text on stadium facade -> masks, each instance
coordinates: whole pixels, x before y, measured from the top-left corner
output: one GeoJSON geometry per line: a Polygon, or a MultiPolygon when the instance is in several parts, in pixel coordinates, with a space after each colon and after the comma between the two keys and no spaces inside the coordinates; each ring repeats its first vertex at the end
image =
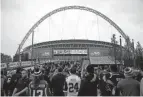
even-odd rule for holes
{"type": "Polygon", "coordinates": [[[53,53],[57,55],[58,54],[88,54],[87,50],[53,50],[53,53]]]}

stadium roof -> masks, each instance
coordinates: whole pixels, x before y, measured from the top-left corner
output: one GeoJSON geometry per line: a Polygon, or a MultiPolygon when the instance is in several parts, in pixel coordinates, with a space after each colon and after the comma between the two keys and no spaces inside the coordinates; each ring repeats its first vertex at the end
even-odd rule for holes
{"type": "MultiPolygon", "coordinates": [[[[71,39],[67,40],[60,40],[48,41],[34,44],[34,46],[33,44],[34,48],[42,47],[47,46],[54,45],[67,44],[81,44],[79,45],[84,44],[92,44],[100,46],[104,46],[103,45],[108,47],[112,47],[112,43],[103,41],[90,40],[78,39],[71,39]]],[[[26,47],[22,50],[24,51],[31,48],[33,46],[31,45],[30,45],[26,47]]],[[[120,45],[115,45],[118,46],[120,45]]]]}

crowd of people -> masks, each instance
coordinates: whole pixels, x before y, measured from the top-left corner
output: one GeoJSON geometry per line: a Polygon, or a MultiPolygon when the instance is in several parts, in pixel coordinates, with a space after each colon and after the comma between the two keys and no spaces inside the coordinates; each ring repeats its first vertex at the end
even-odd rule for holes
{"type": "Polygon", "coordinates": [[[71,61],[65,61],[67,62],[62,62],[56,63],[52,62],[46,63],[41,65],[35,64],[34,69],[28,69],[28,70],[18,67],[15,73],[11,73],[5,74],[1,71],[1,96],[143,96],[143,72],[140,68],[140,70],[130,67],[119,68],[117,65],[99,66],[97,67],[93,65],[88,65],[84,72],[82,72],[82,68],[81,62],[71,61]],[[83,74],[85,76],[80,76],[83,74]]]}

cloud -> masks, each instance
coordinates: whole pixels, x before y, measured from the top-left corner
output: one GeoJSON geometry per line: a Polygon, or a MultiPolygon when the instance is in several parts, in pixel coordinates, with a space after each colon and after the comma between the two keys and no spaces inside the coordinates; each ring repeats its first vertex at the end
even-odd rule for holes
{"type": "Polygon", "coordinates": [[[17,10],[22,11],[22,9],[24,5],[24,0],[1,0],[1,7],[2,11],[16,11],[17,10]]]}
{"type": "MultiPolygon", "coordinates": [[[[53,10],[64,6],[75,5],[86,6],[94,9],[99,11],[104,14],[112,20],[128,35],[136,41],[140,41],[142,45],[143,43],[143,38],[142,40],[143,32],[142,34],[143,28],[143,11],[142,13],[143,5],[143,1],[141,0],[2,0],[2,31],[2,52],[12,55],[14,55],[18,46],[18,45],[31,27],[43,16],[47,13],[53,10]],[[5,44],[10,44],[8,45],[5,44]]],[[[92,18],[89,12],[80,12],[81,16],[83,15],[82,19],[79,21],[79,25],[82,25],[78,28],[79,33],[77,34],[76,32],[77,28],[74,27],[73,21],[77,22],[77,17],[76,19],[77,14],[71,13],[71,11],[67,11],[68,15],[68,17],[65,16],[65,21],[70,21],[71,23],[71,24],[65,22],[65,24],[61,23],[63,18],[61,18],[64,11],[51,16],[53,22],[49,25],[51,25],[51,31],[50,33],[51,37],[50,39],[60,39],[61,33],[60,34],[61,30],[62,27],[66,27],[64,31],[65,36],[61,38],[69,38],[74,36],[73,34],[79,38],[85,38],[84,32],[88,31],[89,33],[91,30],[91,35],[88,35],[89,38],[90,36],[93,40],[95,35],[96,40],[99,37],[97,37],[99,33],[97,33],[97,25],[93,28],[89,25],[85,26],[84,23],[87,24],[85,20],[84,22],[84,19],[91,20],[97,20],[93,18],[94,16],[96,19],[96,15],[93,14],[92,18]],[[55,17],[59,17],[56,20],[55,17]],[[71,21],[72,17],[73,18],[72,22],[71,21]],[[85,28],[88,27],[87,29],[85,28]]],[[[48,21],[51,18],[47,18],[43,23],[39,25],[39,30],[36,29],[35,42],[46,41],[44,40],[49,40],[49,36],[48,32],[49,26],[48,21]]],[[[100,26],[101,30],[100,35],[102,35],[103,40],[109,40],[111,39],[104,36],[110,36],[108,35],[109,33],[108,29],[109,24],[107,23],[105,24],[100,21],[101,25],[100,26]]],[[[25,45],[30,45],[31,43],[31,36],[30,36],[25,45]]],[[[116,33],[118,31],[112,30],[116,33]]],[[[104,22],[106,22],[105,19],[104,22]]]]}
{"type": "Polygon", "coordinates": [[[143,1],[141,0],[114,0],[115,3],[111,6],[113,6],[113,10],[117,12],[116,14],[121,15],[119,14],[124,14],[128,16],[129,20],[130,21],[135,24],[143,26],[143,17],[142,19],[143,15],[143,11],[142,13],[143,5],[143,1]]]}

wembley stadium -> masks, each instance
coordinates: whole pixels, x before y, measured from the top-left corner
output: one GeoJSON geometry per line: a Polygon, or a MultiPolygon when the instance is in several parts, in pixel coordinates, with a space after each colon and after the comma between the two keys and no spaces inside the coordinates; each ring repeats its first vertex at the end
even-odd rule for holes
{"type": "MultiPolygon", "coordinates": [[[[80,39],[68,39],[63,40],[55,39],[51,41],[47,40],[44,42],[33,44],[34,38],[35,40],[34,34],[36,31],[41,32],[38,30],[36,30],[42,22],[51,16],[57,13],[67,10],[75,9],[87,11],[99,16],[104,20],[114,27],[118,34],[120,34],[125,40],[126,42],[129,38],[128,37],[122,30],[119,26],[106,16],[98,11],[91,8],[86,7],[82,6],[78,6],[74,5],[75,6],[67,6],[58,8],[48,13],[38,20],[29,30],[25,36],[22,40],[18,48],[17,47],[16,55],[14,56],[19,57],[19,58],[15,58],[17,59],[15,62],[19,60],[20,62],[20,52],[21,53],[27,56],[27,59],[25,60],[31,61],[31,60],[40,62],[41,63],[51,61],[60,61],[73,60],[78,61],[76,60],[81,60],[85,59],[90,61],[90,64],[122,64],[121,59],[122,61],[121,57],[124,51],[124,46],[123,48],[122,43],[120,40],[120,46],[117,42],[116,44],[115,41],[111,43],[109,42],[100,41],[100,37],[99,40],[99,41],[94,40],[80,39]],[[31,34],[32,36],[32,45],[27,46],[23,48],[23,46],[28,39],[31,34]],[[115,55],[119,55],[120,57],[120,61],[119,63],[117,56],[115,55]],[[120,51],[119,53],[117,52],[120,51]]],[[[98,22],[97,23],[97,28],[99,31],[98,26],[98,22]]],[[[97,17],[97,22],[98,20],[98,18],[97,17]]],[[[85,21],[85,20],[86,19],[82,20],[85,21]]],[[[113,37],[114,39],[116,38],[114,37],[113,37]]],[[[120,39],[121,40],[121,36],[120,39]]]]}
{"type": "MultiPolygon", "coordinates": [[[[93,64],[115,64],[114,59],[115,58],[111,56],[110,52],[113,47],[113,44],[108,42],[98,41],[92,40],[88,40],[75,39],[71,40],[61,40],[51,41],[39,43],[33,45],[33,59],[37,60],[41,62],[54,61],[65,61],[74,60],[76,61],[85,59],[86,60],[90,60],[90,63],[93,64]]],[[[32,54],[31,49],[32,49],[32,45],[28,46],[29,47],[24,48],[22,53],[27,53],[28,55],[28,59],[31,59],[32,54]]],[[[120,45],[116,45],[117,48],[120,48],[120,45]]]]}
{"type": "MultiPolygon", "coordinates": [[[[99,36],[99,41],[93,39],[97,39],[96,37],[91,40],[85,39],[78,39],[80,38],[74,39],[68,39],[62,40],[58,39],[50,40],[50,26],[49,28],[48,33],[49,31],[49,40],[47,36],[46,38],[45,36],[46,40],[42,40],[46,42],[41,42],[40,39],[34,45],[33,41],[35,41],[36,35],[33,33],[38,32],[43,32],[38,30],[43,28],[42,27],[40,28],[40,24],[46,20],[48,18],[49,18],[49,21],[48,19],[49,26],[51,22],[49,22],[51,19],[51,21],[53,20],[49,17],[53,15],[62,11],[75,9],[76,10],[82,10],[93,13],[94,14],[101,17],[104,20],[109,23],[109,25],[114,27],[115,32],[117,31],[118,35],[123,37],[129,46],[130,45],[132,44],[128,41],[130,39],[129,38],[123,31],[119,26],[106,16],[100,12],[91,8],[82,6],[78,6],[74,5],[75,6],[66,6],[58,8],[46,14],[35,23],[28,31],[17,48],[16,53],[13,58],[13,62],[9,63],[8,63],[7,67],[14,68],[15,66],[15,68],[19,66],[33,66],[32,62],[36,62],[41,64],[49,62],[58,61],[58,62],[63,61],[82,61],[86,60],[90,61],[87,64],[103,65],[108,64],[106,65],[113,64],[124,64],[122,59],[125,49],[122,45],[121,37],[120,38],[120,42],[116,43],[116,38],[114,32],[114,37],[113,37],[109,35],[110,39],[111,37],[114,39],[111,39],[112,43],[108,41],[109,42],[104,42],[107,40],[101,41],[100,40],[100,34],[95,36],[99,36]],[[31,44],[31,40],[32,40],[32,45],[27,44],[25,45],[26,42],[31,44]],[[32,38],[32,39],[28,39],[31,34],[32,38]],[[27,41],[30,40],[30,42],[27,41]]],[[[97,31],[99,34],[99,24],[97,21],[97,31]]],[[[3,67],[6,68],[6,64],[5,62],[3,67]]],[[[95,24],[92,20],[91,24],[95,24]]],[[[110,31],[105,30],[106,32],[110,32],[110,31]]],[[[55,25],[53,28],[56,29],[55,25]]],[[[101,36],[108,35],[106,34],[105,34],[101,36]]],[[[97,18],[96,16],[97,20],[98,22],[98,17],[97,18]]],[[[113,34],[112,31],[111,32],[111,34],[113,34]]],[[[87,34],[88,30],[87,33],[85,30],[86,34],[87,34]]],[[[86,19],[82,20],[85,21],[85,20],[86,19]]],[[[46,34],[41,34],[44,35],[46,34]]]]}

